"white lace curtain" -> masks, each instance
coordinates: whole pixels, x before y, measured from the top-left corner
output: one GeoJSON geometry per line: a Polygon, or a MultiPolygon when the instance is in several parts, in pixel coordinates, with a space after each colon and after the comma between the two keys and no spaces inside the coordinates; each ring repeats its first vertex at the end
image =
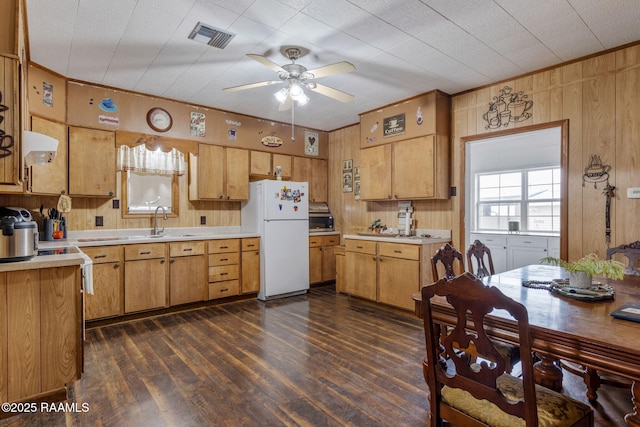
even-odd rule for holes
{"type": "Polygon", "coordinates": [[[184,154],[174,148],[168,152],[164,152],[158,149],[153,151],[147,149],[144,143],[133,148],[123,145],[119,148],[117,166],[119,171],[130,171],[147,173],[168,175],[172,174],[183,175],[185,171],[185,165],[184,154]]]}

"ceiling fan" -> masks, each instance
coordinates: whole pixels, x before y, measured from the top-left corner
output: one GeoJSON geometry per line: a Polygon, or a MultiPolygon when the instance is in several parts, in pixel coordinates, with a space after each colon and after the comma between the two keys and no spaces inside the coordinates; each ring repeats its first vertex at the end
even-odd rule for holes
{"type": "Polygon", "coordinates": [[[344,61],[310,70],[295,62],[301,57],[307,54],[308,50],[300,47],[290,46],[285,46],[279,51],[292,62],[291,63],[280,66],[264,56],[255,54],[246,54],[252,59],[273,70],[278,74],[279,80],[273,80],[247,84],[223,89],[224,92],[231,92],[261,87],[275,84],[284,83],[284,87],[274,94],[280,103],[279,110],[283,111],[291,108],[294,100],[300,105],[306,104],[309,99],[303,89],[308,89],[320,94],[345,103],[351,102],[354,97],[348,93],[317,83],[315,79],[327,76],[355,71],[355,67],[351,63],[344,61]]]}

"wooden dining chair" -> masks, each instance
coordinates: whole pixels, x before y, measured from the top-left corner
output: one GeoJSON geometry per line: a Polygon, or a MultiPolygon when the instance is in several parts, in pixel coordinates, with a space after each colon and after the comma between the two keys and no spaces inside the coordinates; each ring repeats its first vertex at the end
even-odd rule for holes
{"type": "Polygon", "coordinates": [[[438,270],[438,263],[442,264],[444,268],[444,278],[447,280],[451,280],[458,274],[464,272],[464,261],[461,252],[448,243],[447,243],[437,250],[431,258],[433,280],[435,281],[439,280],[440,276],[438,270]]]}
{"type": "Polygon", "coordinates": [[[491,252],[489,248],[479,240],[475,240],[468,249],[466,254],[468,270],[478,278],[483,278],[495,274],[495,272],[491,252]],[[474,263],[478,267],[474,269],[474,263]]]}
{"type": "Polygon", "coordinates": [[[533,361],[527,309],[523,305],[507,297],[496,287],[486,285],[470,273],[465,273],[450,280],[442,279],[431,285],[423,286],[421,290],[426,348],[426,357],[423,362],[423,374],[429,389],[430,427],[442,426],[444,421],[453,426],[500,426],[521,425],[523,421],[527,427],[543,426],[594,426],[593,412],[590,406],[534,383],[533,370],[533,361]],[[504,360],[486,331],[495,331],[497,326],[486,318],[495,309],[506,310],[517,324],[518,337],[522,358],[522,378],[515,377],[506,372],[504,360]],[[457,317],[451,319],[453,326],[451,331],[442,341],[438,323],[434,323],[432,305],[436,297],[441,305],[443,297],[453,308],[457,317]],[[458,347],[465,347],[473,343],[481,355],[481,359],[476,359],[458,351],[458,347]]]}
{"type": "MultiPolygon", "coordinates": [[[[439,262],[443,265],[445,273],[443,277],[447,280],[452,280],[456,275],[457,270],[460,273],[464,272],[464,265],[462,253],[448,243],[437,250],[431,259],[432,263],[432,270],[434,282],[440,279],[437,267],[439,262]]],[[[507,371],[511,372],[515,364],[520,361],[519,350],[517,346],[499,342],[496,344],[507,363],[507,371]]],[[[477,356],[473,344],[465,350],[469,355],[477,356]]],[[[442,333],[448,333],[448,328],[442,327],[442,333]]]]}

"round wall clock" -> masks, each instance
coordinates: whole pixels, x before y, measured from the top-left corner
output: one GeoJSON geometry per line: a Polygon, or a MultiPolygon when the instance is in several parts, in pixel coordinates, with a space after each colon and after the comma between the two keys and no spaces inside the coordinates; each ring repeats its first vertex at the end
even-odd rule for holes
{"type": "Polygon", "coordinates": [[[167,111],[162,108],[157,107],[149,110],[147,114],[147,122],[150,127],[154,130],[158,132],[165,132],[169,130],[172,126],[172,118],[168,111],[167,111]]]}

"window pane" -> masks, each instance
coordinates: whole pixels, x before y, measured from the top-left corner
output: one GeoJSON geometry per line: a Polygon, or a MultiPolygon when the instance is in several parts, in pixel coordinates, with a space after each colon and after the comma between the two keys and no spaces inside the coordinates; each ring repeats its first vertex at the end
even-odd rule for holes
{"type": "Polygon", "coordinates": [[[553,186],[550,184],[545,184],[543,185],[529,185],[528,190],[528,199],[553,199],[553,186]]]}
{"type": "Polygon", "coordinates": [[[508,203],[484,203],[479,204],[478,219],[478,229],[489,230],[507,230],[508,226],[508,221],[513,220],[520,220],[520,204],[508,203]]]}

